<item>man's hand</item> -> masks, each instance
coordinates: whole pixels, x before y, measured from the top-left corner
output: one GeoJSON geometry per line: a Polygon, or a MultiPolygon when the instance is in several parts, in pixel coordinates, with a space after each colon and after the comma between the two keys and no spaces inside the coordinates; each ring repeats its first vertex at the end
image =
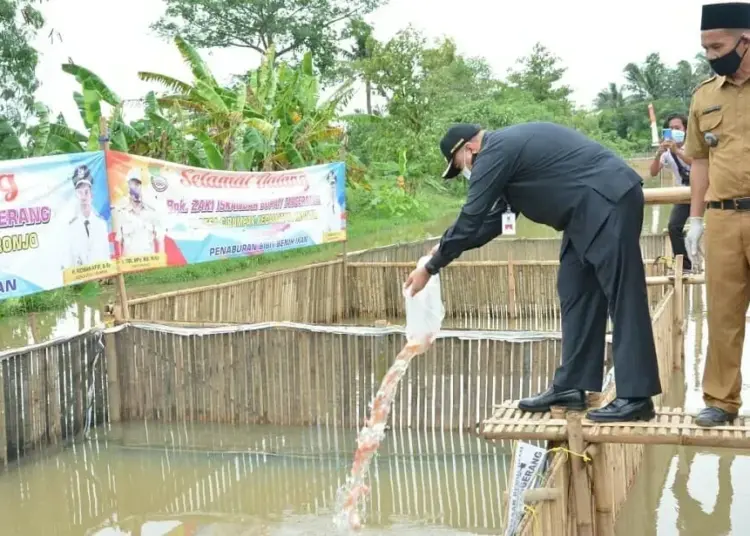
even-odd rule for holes
{"type": "Polygon", "coordinates": [[[438,242],[430,251],[430,255],[433,256],[436,254],[439,248],[440,243],[438,242]]]}
{"type": "Polygon", "coordinates": [[[692,264],[696,266],[702,261],[702,253],[700,245],[700,241],[704,231],[703,218],[701,217],[690,217],[688,220],[689,228],[685,240],[686,249],[692,264]]]}
{"type": "Polygon", "coordinates": [[[410,289],[410,296],[414,296],[424,288],[428,282],[431,276],[424,267],[419,267],[411,272],[404,284],[404,289],[410,289]]]}
{"type": "Polygon", "coordinates": [[[658,150],[658,154],[661,155],[670,150],[673,150],[676,146],[675,142],[672,140],[663,140],[659,146],[658,150]]]}

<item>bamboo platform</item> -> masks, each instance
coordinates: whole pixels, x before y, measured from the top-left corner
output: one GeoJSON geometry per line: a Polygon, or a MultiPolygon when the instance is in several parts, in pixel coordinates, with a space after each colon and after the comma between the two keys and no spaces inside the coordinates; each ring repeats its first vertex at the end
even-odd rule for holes
{"type": "MultiPolygon", "coordinates": [[[[608,423],[604,424],[590,421],[584,417],[581,421],[584,442],[595,443],[641,444],[660,445],[678,445],[707,447],[750,448],[750,417],[738,417],[729,425],[710,428],[703,428],[694,423],[695,415],[686,413],[680,408],[661,407],[656,409],[656,418],[647,422],[608,423]]],[[[487,440],[568,441],[568,425],[564,410],[557,412],[553,407],[553,413],[528,413],[518,409],[517,401],[505,403],[495,407],[493,416],[482,423],[481,435],[487,440]]]]}

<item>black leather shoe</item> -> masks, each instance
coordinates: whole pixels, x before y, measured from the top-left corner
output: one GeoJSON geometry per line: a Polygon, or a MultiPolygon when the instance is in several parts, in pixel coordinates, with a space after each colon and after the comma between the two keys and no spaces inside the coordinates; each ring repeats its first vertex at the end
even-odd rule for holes
{"type": "Polygon", "coordinates": [[[653,402],[651,398],[641,398],[635,399],[617,398],[605,406],[589,411],[586,417],[590,420],[596,422],[616,422],[639,421],[647,421],[655,418],[655,412],[653,402]]]}
{"type": "Polygon", "coordinates": [[[700,411],[695,420],[696,424],[702,427],[711,427],[729,424],[737,417],[737,413],[731,413],[717,407],[707,407],[700,411]]]}
{"type": "Polygon", "coordinates": [[[558,406],[573,410],[582,410],[586,409],[586,397],[584,391],[571,389],[567,390],[556,390],[553,386],[546,391],[538,395],[520,400],[518,404],[519,409],[528,412],[548,412],[552,406],[558,406]]]}

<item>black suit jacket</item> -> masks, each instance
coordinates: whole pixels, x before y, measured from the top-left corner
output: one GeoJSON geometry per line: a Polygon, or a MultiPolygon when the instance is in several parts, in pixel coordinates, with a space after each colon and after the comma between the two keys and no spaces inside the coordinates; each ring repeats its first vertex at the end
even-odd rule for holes
{"type": "MultiPolygon", "coordinates": [[[[572,129],[552,123],[527,123],[485,133],[480,151],[473,164],[467,200],[454,224],[444,234],[438,250],[426,267],[430,272],[435,272],[459,256],[463,251],[476,247],[477,239],[483,232],[483,225],[498,200],[504,200],[512,206],[514,211],[532,220],[565,232],[582,257],[613,207],[630,189],[641,185],[641,178],[627,163],[607,148],[572,129]]],[[[494,225],[494,233],[485,243],[501,233],[501,227],[494,225]]]]}

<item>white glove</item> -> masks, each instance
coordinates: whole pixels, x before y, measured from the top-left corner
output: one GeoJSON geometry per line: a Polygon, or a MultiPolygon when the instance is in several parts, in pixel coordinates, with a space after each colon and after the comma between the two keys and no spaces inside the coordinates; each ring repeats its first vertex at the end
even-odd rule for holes
{"type": "Polygon", "coordinates": [[[690,217],[688,220],[689,228],[685,240],[686,250],[692,264],[695,266],[699,265],[702,260],[703,252],[700,243],[704,230],[703,217],[690,217]]]}

